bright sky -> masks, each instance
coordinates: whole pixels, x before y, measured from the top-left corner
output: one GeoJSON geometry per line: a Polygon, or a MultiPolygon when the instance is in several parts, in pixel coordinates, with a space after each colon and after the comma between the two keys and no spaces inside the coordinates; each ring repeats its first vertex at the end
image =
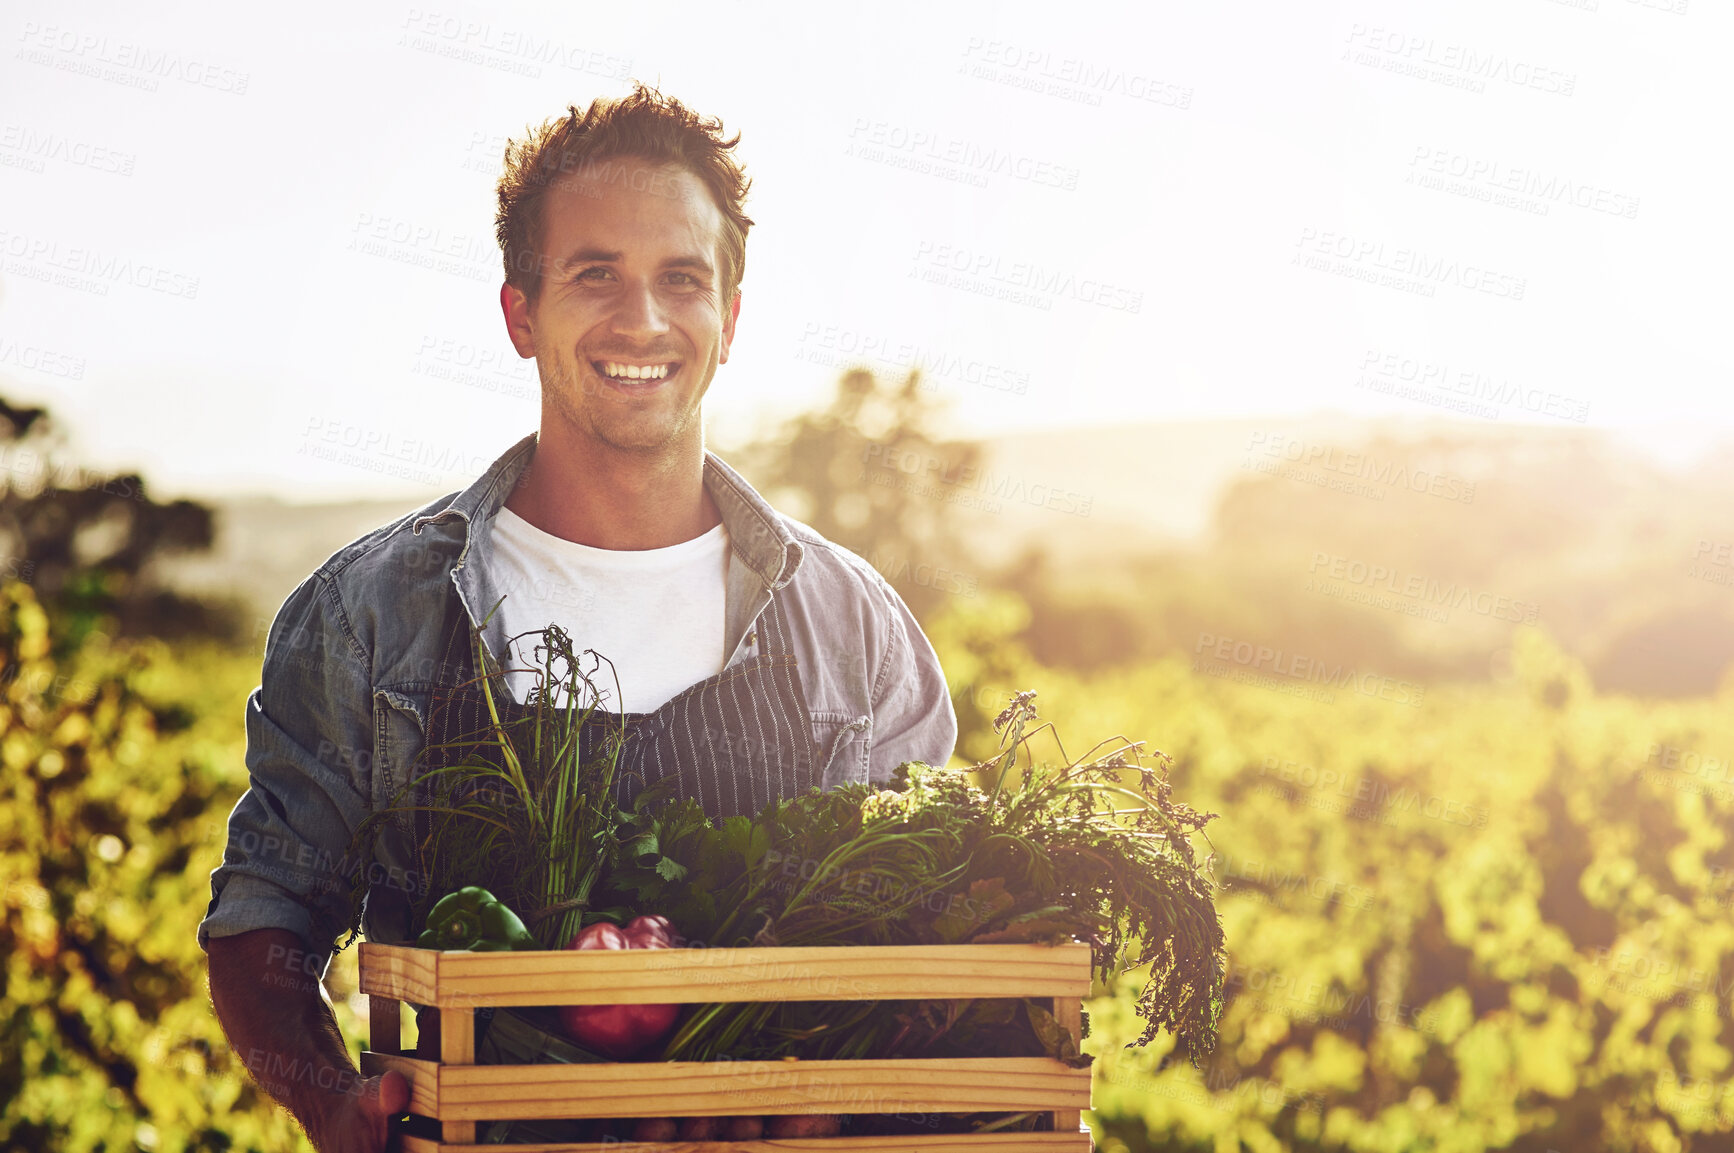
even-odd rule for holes
{"type": "Polygon", "coordinates": [[[515,359],[498,316],[492,188],[504,135],[643,78],[739,131],[753,189],[745,298],[734,354],[706,401],[714,433],[725,439],[826,397],[839,366],[858,359],[890,371],[921,360],[964,434],[1114,421],[1295,414],[1403,415],[1623,428],[1680,462],[1734,432],[1729,148],[1731,5],[1705,0],[1473,0],[1457,3],[860,4],[851,19],[810,4],[690,3],[583,5],[419,2],[300,5],[6,3],[0,9],[0,390],[52,405],[93,464],[141,468],[162,494],[268,491],[300,499],[457,489],[537,422],[533,365],[515,359]]]}

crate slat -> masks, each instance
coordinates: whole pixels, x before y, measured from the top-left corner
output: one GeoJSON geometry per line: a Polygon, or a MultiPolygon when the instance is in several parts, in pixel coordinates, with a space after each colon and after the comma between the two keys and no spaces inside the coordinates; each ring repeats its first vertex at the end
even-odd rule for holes
{"type": "Polygon", "coordinates": [[[835,1113],[911,1113],[1013,1111],[1089,1108],[1090,1069],[1074,1069],[1049,1058],[910,1059],[784,1062],[648,1062],[615,1064],[447,1065],[371,1053],[363,1054],[367,1075],[395,1067],[411,1079],[411,1111],[444,1123],[502,1119],[567,1119],[835,1113]]]}
{"type": "MultiPolygon", "coordinates": [[[[473,1011],[442,1012],[440,1034],[440,1079],[442,1095],[446,1097],[446,1079],[475,1064],[475,1015],[473,1011]]],[[[476,1138],[474,1118],[442,1118],[442,1141],[446,1143],[474,1143],[476,1138]]],[[[449,1103],[445,1107],[447,1112],[451,1112],[449,1103]]]]}
{"type": "MultiPolygon", "coordinates": [[[[1074,997],[1057,997],[1052,999],[1051,1010],[1057,1023],[1071,1034],[1080,1052],[1082,1043],[1082,1007],[1079,999],[1074,997]]],[[[1058,1132],[1078,1131],[1082,1122],[1080,1109],[1054,1111],[1054,1129],[1058,1132]]]]}
{"type": "Polygon", "coordinates": [[[360,991],[372,995],[380,995],[424,1005],[432,1004],[431,994],[438,982],[438,962],[442,954],[437,951],[406,946],[390,946],[364,942],[359,947],[360,991]]]}
{"type": "Polygon", "coordinates": [[[834,1153],[908,1153],[912,1150],[929,1150],[940,1153],[1089,1153],[1090,1139],[1087,1133],[1034,1132],[1028,1133],[945,1134],[866,1137],[799,1138],[729,1142],[654,1142],[611,1141],[604,1143],[532,1143],[505,1145],[455,1145],[407,1135],[403,1139],[404,1153],[498,1153],[503,1148],[515,1153],[834,1153]]]}
{"type": "Polygon", "coordinates": [[[447,1009],[568,1004],[700,1003],[759,1001],[842,1001],[984,997],[1082,997],[1089,993],[1089,945],[1074,943],[1060,946],[1030,945],[813,947],[659,950],[650,958],[640,951],[585,951],[545,950],[499,953],[439,952],[404,946],[363,944],[361,991],[447,1009]]]}

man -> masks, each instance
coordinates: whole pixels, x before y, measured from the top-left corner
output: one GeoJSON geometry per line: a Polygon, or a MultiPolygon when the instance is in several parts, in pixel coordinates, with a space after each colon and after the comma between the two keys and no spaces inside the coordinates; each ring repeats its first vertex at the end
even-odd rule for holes
{"type": "Polygon", "coordinates": [[[400,1076],[360,1080],[317,983],[348,917],[348,893],[358,879],[368,886],[363,928],[374,941],[407,937],[409,897],[426,895],[412,865],[413,825],[391,817],[370,861],[344,859],[368,814],[391,807],[455,714],[470,629],[479,628],[490,673],[511,664],[510,637],[554,622],[615,664],[620,697],[604,707],[632,716],[644,739],[629,752],[647,779],[670,778],[714,813],[743,812],[808,786],[885,779],[902,760],[947,761],[956,738],[956,720],[934,651],[900,599],[867,563],[768,506],[745,481],[704,448],[700,404],[735,335],[748,219],[740,209],[748,185],[718,124],[641,85],[629,96],[551,121],[508,148],[496,222],[507,274],[499,300],[515,350],[536,360],[542,393],[539,431],[511,448],[476,483],[341,548],[285,601],[270,631],[260,686],[247,703],[249,789],[231,814],[227,849],[198,938],[209,954],[212,1001],[234,1047],[268,1092],[292,1111],[321,1150],[382,1149],[389,1119],[408,1105],[400,1076]]]}

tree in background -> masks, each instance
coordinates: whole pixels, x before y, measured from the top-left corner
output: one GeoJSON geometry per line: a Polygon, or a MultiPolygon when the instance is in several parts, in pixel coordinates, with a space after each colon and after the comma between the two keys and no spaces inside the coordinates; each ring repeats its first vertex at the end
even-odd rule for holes
{"type": "Polygon", "coordinates": [[[26,581],[54,623],[52,634],[57,653],[69,652],[93,632],[135,636],[185,636],[232,631],[239,619],[233,607],[188,599],[158,585],[151,564],[158,557],[210,548],[215,533],[211,508],[185,499],[160,504],[149,497],[143,479],[136,475],[103,476],[67,463],[64,443],[45,408],[14,405],[0,397],[0,577],[26,581]]]}
{"type": "Polygon", "coordinates": [[[160,554],[206,548],[213,537],[211,511],[192,502],[154,503],[137,476],[105,477],[65,466],[44,410],[0,402],[0,839],[0,1128],[0,1148],[167,1151],[288,1148],[296,1141],[294,1125],[253,1089],[211,1013],[195,928],[208,898],[208,876],[221,854],[226,813],[244,782],[239,706],[258,671],[249,655],[211,646],[178,657],[154,634],[193,635],[220,624],[222,613],[153,587],[150,562],[160,554]]]}
{"type": "Polygon", "coordinates": [[[879,380],[871,371],[856,369],[844,373],[827,408],[798,416],[730,456],[742,473],[776,506],[869,561],[887,580],[924,624],[945,602],[949,589],[945,574],[955,573],[960,558],[953,531],[953,509],[947,487],[980,466],[979,443],[943,439],[937,429],[940,404],[913,371],[898,385],[879,380]]]}

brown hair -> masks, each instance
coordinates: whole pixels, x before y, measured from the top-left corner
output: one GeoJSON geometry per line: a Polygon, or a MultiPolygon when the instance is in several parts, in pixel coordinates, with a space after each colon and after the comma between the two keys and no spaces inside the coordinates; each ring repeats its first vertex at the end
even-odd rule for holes
{"type": "Polygon", "coordinates": [[[541,285],[542,202],[546,191],[564,175],[610,178],[608,170],[597,171],[599,161],[630,158],[681,165],[705,183],[722,214],[722,302],[731,303],[744,273],[746,231],[753,223],[741,210],[750,183],[732,152],[740,138],[723,139],[721,121],[703,118],[677,100],[635,81],[632,93],[620,98],[596,97],[584,113],[569,105],[567,116],[553,118],[527,130],[525,138],[506,142],[503,173],[497,187],[496,237],[503,253],[506,280],[535,301],[541,285]]]}

